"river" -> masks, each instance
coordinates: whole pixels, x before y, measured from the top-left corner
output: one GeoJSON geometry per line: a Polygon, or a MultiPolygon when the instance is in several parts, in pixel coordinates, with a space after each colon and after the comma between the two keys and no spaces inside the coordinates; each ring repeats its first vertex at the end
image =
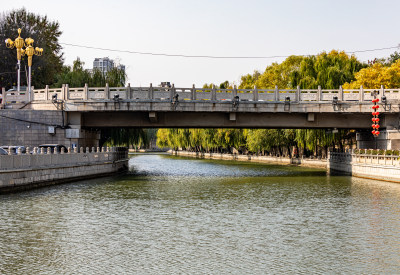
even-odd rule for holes
{"type": "Polygon", "coordinates": [[[0,274],[294,274],[400,274],[400,184],[391,183],[341,176],[332,176],[322,170],[294,167],[221,161],[190,159],[157,154],[136,154],[130,160],[131,174],[53,186],[25,192],[0,196],[0,274]]]}

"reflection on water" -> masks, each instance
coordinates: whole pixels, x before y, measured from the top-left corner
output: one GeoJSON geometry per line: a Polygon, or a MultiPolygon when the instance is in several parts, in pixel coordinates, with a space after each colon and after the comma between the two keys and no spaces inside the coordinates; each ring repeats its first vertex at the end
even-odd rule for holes
{"type": "Polygon", "coordinates": [[[0,232],[0,274],[103,274],[107,273],[166,274],[176,273],[197,274],[333,273],[371,274],[382,273],[394,274],[400,272],[400,185],[396,184],[339,176],[328,176],[325,171],[304,168],[178,158],[165,155],[135,155],[130,162],[132,173],[124,176],[100,179],[40,189],[23,193],[0,196],[0,232]]]}

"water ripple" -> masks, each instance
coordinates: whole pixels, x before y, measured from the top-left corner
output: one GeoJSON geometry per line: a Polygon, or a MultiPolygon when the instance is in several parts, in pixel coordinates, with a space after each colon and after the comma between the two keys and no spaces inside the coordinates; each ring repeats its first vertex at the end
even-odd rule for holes
{"type": "Polygon", "coordinates": [[[138,155],[131,159],[132,174],[120,177],[100,179],[63,185],[0,197],[0,233],[0,274],[287,274],[395,274],[400,272],[400,218],[400,185],[336,176],[327,176],[324,171],[301,168],[199,160],[190,160],[158,155],[138,155]]]}

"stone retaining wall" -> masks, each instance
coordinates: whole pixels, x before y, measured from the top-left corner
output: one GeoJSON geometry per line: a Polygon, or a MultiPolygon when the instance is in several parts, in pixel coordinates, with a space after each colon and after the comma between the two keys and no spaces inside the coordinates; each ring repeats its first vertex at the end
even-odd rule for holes
{"type": "Polygon", "coordinates": [[[330,153],[329,156],[328,169],[332,172],[339,172],[348,174],[353,176],[372,179],[396,182],[400,182],[400,169],[399,156],[372,155],[348,153],[330,153]]]}
{"type": "Polygon", "coordinates": [[[308,167],[327,169],[327,161],[322,159],[310,159],[292,158],[282,157],[262,156],[244,155],[234,154],[212,153],[191,152],[185,151],[169,151],[171,154],[181,156],[211,159],[229,160],[244,161],[262,163],[280,164],[287,165],[298,165],[308,167]]]}
{"type": "Polygon", "coordinates": [[[103,150],[104,151],[95,150],[91,151],[60,154],[32,154],[10,155],[0,155],[0,192],[6,192],[32,188],[37,186],[50,185],[56,183],[96,177],[107,175],[126,170],[128,167],[128,157],[126,148],[117,147],[103,150]]]}

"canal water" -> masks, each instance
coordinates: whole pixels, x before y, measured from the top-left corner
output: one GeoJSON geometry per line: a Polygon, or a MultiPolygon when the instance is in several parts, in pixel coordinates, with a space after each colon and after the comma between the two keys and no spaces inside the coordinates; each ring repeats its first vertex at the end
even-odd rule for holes
{"type": "Polygon", "coordinates": [[[20,193],[0,196],[0,274],[294,274],[400,274],[400,184],[329,175],[325,171],[305,168],[180,158],[167,155],[137,154],[130,159],[131,173],[127,175],[66,184],[20,193]]]}

